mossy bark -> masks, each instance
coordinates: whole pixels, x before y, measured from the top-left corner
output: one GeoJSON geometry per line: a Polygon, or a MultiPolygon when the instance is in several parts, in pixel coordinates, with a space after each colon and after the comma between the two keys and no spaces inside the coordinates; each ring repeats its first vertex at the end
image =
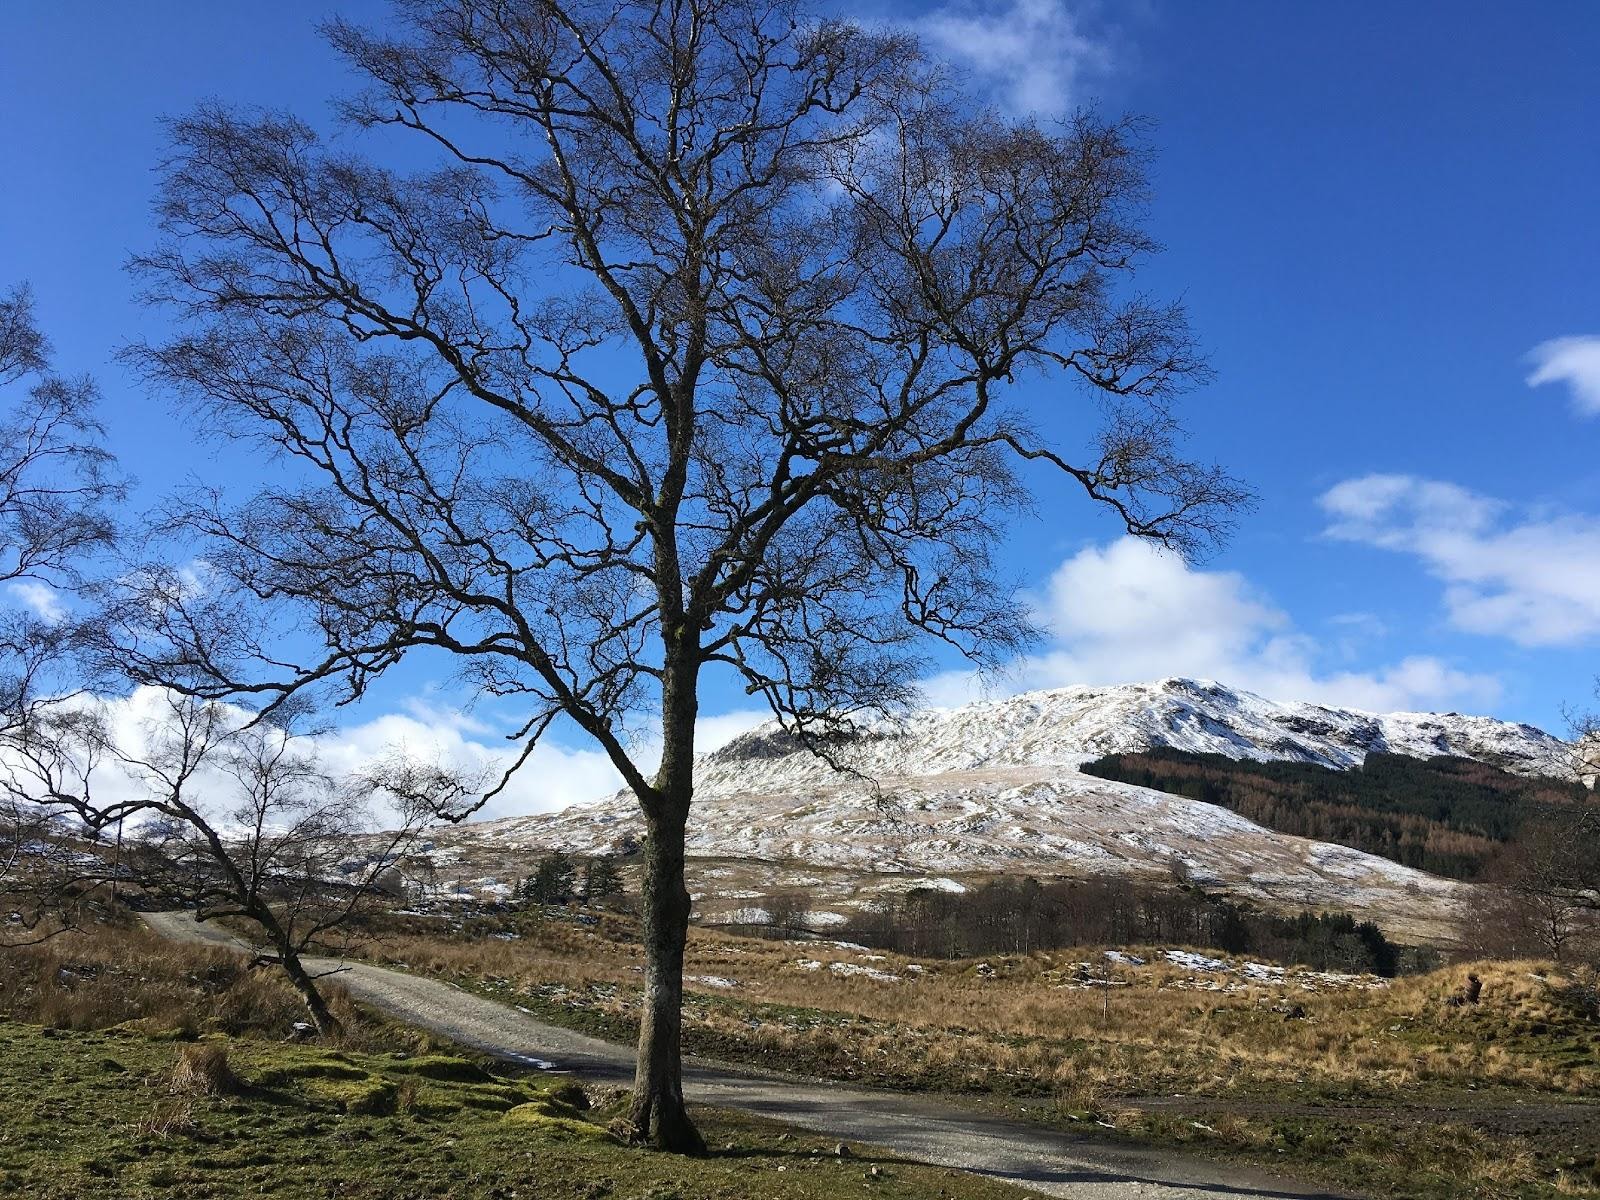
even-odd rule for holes
{"type": "Polygon", "coordinates": [[[672,1152],[697,1154],[705,1151],[704,1141],[688,1114],[682,1084],[681,1043],[684,957],[691,904],[684,876],[686,824],[693,791],[692,771],[696,701],[692,666],[678,674],[669,670],[663,697],[663,755],[651,796],[645,803],[647,832],[642,888],[643,932],[646,966],[634,1095],[628,1121],[632,1138],[672,1152]]]}

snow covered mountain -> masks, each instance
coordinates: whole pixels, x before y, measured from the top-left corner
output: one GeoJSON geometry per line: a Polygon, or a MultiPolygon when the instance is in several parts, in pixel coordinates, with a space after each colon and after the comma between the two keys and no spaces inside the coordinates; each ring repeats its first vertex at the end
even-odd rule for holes
{"type": "MultiPolygon", "coordinates": [[[[1447,918],[1465,887],[1347,848],[1274,833],[1218,806],[1082,774],[1077,767],[1104,754],[1167,747],[1260,760],[1293,760],[1343,769],[1360,763],[1369,751],[1468,757],[1528,775],[1554,770],[1565,745],[1532,726],[1449,713],[1372,714],[1299,703],[1278,703],[1209,682],[1170,678],[1153,684],[1058,689],[914,714],[905,722],[865,729],[838,753],[858,775],[839,773],[773,725],[762,726],[700,760],[688,852],[703,858],[902,874],[1011,872],[1163,878],[1177,871],[1196,881],[1285,905],[1334,907],[1384,914],[1392,928],[1401,912],[1434,927],[1447,918]]],[[[630,848],[643,833],[632,795],[621,793],[593,805],[466,826],[448,836],[457,852],[565,849],[591,854],[630,848]]]]}
{"type": "MultiPolygon", "coordinates": [[[[1151,684],[1064,688],[916,713],[900,727],[878,726],[841,752],[849,765],[869,775],[920,775],[994,767],[1073,767],[1110,753],[1130,753],[1161,747],[1247,759],[1300,761],[1341,769],[1359,765],[1371,751],[1426,757],[1449,755],[1475,759],[1521,774],[1553,772],[1566,744],[1533,726],[1459,714],[1403,713],[1381,715],[1303,703],[1278,703],[1210,681],[1167,679],[1151,684]]],[[[697,781],[700,795],[831,781],[838,777],[826,763],[803,751],[774,724],[767,724],[703,758],[697,781]]]]}

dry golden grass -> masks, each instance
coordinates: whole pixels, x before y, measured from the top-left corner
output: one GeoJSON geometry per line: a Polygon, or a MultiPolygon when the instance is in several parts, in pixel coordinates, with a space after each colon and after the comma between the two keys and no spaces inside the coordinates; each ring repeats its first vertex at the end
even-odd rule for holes
{"type": "Polygon", "coordinates": [[[171,1073],[168,1090],[175,1095],[191,1095],[210,1096],[226,1094],[235,1090],[238,1084],[229,1063],[226,1041],[207,1041],[184,1045],[171,1073]]]}
{"type": "MultiPolygon", "coordinates": [[[[818,942],[760,942],[697,929],[690,938],[686,1035],[702,1052],[749,1058],[769,1056],[822,1074],[931,1087],[1049,1093],[1087,1109],[1109,1096],[1176,1092],[1209,1095],[1285,1087],[1393,1091],[1428,1085],[1503,1085],[1576,1095],[1600,1086],[1600,1027],[1574,1014],[1560,1001],[1549,966],[1525,962],[1469,964],[1385,984],[1369,979],[1343,986],[1308,974],[1269,983],[1181,969],[1152,956],[1145,967],[1108,966],[1100,953],[1080,949],[956,962],[916,961],[818,942]],[[1453,1008],[1448,1002],[1471,969],[1484,980],[1481,1003],[1453,1008]],[[732,980],[733,988],[695,980],[732,980]]],[[[522,922],[515,940],[431,930],[413,921],[384,935],[375,953],[418,972],[454,978],[616,1032],[636,1019],[640,956],[627,925],[611,919],[594,929],[549,919],[522,922]]]]}
{"type": "MultiPolygon", "coordinates": [[[[205,1032],[285,1034],[307,1015],[298,995],[272,966],[251,969],[240,956],[220,947],[176,944],[156,936],[138,922],[115,926],[99,925],[61,934],[45,942],[22,948],[0,948],[0,1016],[62,1029],[95,1030],[130,1022],[145,1033],[191,1038],[205,1032]]],[[[327,989],[329,1003],[357,1045],[377,1034],[370,1022],[364,1022],[342,988],[327,989]]]]}

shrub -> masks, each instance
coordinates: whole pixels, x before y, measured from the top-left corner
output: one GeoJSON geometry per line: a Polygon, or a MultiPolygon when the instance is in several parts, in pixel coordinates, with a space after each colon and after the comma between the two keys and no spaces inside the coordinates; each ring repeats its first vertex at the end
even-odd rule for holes
{"type": "Polygon", "coordinates": [[[170,1077],[169,1090],[176,1095],[217,1095],[230,1093],[237,1089],[238,1082],[229,1065],[227,1044],[218,1040],[184,1045],[170,1077]]]}
{"type": "Polygon", "coordinates": [[[146,1117],[137,1124],[137,1133],[143,1137],[164,1138],[191,1132],[195,1126],[192,1103],[188,1101],[163,1100],[157,1103],[146,1117]]]}

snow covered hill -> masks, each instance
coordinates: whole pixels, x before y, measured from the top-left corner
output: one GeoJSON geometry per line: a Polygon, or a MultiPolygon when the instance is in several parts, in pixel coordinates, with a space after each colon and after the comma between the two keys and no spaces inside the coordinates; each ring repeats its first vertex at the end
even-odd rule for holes
{"type": "MultiPolygon", "coordinates": [[[[1554,770],[1565,747],[1560,740],[1531,726],[1457,714],[1405,713],[1381,715],[1302,703],[1280,703],[1204,680],[1167,679],[1152,684],[1065,688],[916,713],[901,727],[879,726],[842,752],[851,766],[869,775],[917,775],[995,767],[1075,767],[1100,756],[1162,747],[1248,759],[1301,761],[1342,769],[1360,764],[1370,750],[1424,757],[1447,755],[1476,759],[1516,773],[1539,774],[1554,770]]],[[[802,750],[773,723],[745,735],[704,759],[697,780],[701,794],[792,786],[837,778],[829,765],[802,750]]]]}
{"type": "MultiPolygon", "coordinates": [[[[1529,775],[1555,769],[1564,743],[1530,726],[1454,714],[1370,714],[1306,704],[1278,703],[1208,682],[1172,678],[1148,685],[1066,688],[914,714],[907,722],[864,730],[840,755],[859,775],[841,774],[768,724],[702,758],[689,834],[689,854],[702,858],[916,875],[997,872],[1166,878],[1177,872],[1195,881],[1286,906],[1334,907],[1370,913],[1436,936],[1466,888],[1348,848],[1275,833],[1222,808],[1148,789],[1083,775],[1077,767],[1104,754],[1163,746],[1262,760],[1292,760],[1345,768],[1360,763],[1368,751],[1469,757],[1529,775]]],[[[632,795],[625,793],[558,813],[472,824],[450,834],[445,848],[472,858],[477,850],[603,852],[631,848],[643,834],[632,795]]]]}

